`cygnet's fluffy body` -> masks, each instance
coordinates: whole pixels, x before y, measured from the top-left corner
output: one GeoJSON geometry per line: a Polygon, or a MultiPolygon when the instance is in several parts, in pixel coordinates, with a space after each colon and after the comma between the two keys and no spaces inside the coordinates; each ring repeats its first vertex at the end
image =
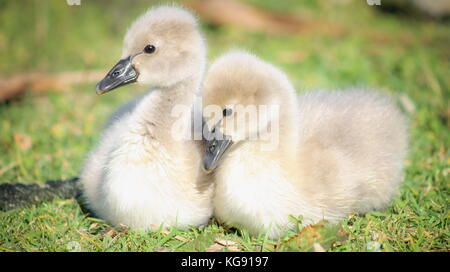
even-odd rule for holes
{"type": "Polygon", "coordinates": [[[266,233],[272,238],[278,238],[285,230],[295,226],[289,216],[302,216],[304,225],[325,219],[334,223],[353,212],[361,213],[386,207],[395,194],[402,178],[403,161],[407,148],[405,120],[389,98],[376,92],[365,90],[353,90],[330,92],[325,91],[306,93],[298,97],[286,76],[275,67],[247,53],[233,52],[223,56],[213,63],[205,79],[204,106],[213,105],[234,110],[233,114],[222,118],[205,116],[209,127],[214,126],[225,135],[231,136],[233,143],[212,175],[216,184],[214,200],[215,215],[222,223],[247,229],[251,234],[266,233]],[[264,115],[257,131],[270,137],[249,140],[248,136],[255,133],[248,124],[240,124],[236,127],[224,126],[225,122],[233,123],[239,114],[237,105],[279,105],[278,131],[279,143],[272,151],[261,147],[276,135],[267,134],[267,129],[275,120],[264,115]]]}
{"type": "Polygon", "coordinates": [[[204,71],[206,50],[203,39],[197,29],[196,19],[187,11],[174,7],[159,7],[150,10],[135,21],[125,36],[122,60],[132,55],[132,69],[137,70],[137,83],[152,85],[156,88],[115,113],[100,138],[99,143],[87,160],[81,174],[81,181],[84,187],[84,195],[89,206],[96,215],[115,225],[122,224],[135,228],[148,229],[155,225],[186,227],[206,224],[212,214],[212,205],[211,201],[212,187],[207,181],[201,167],[202,153],[200,141],[194,141],[190,135],[192,126],[192,115],[190,111],[174,116],[171,111],[178,106],[192,107],[196,95],[201,95],[200,89],[204,71]],[[174,137],[172,129],[175,122],[180,122],[186,126],[176,131],[177,136],[185,135],[184,140],[174,137]],[[147,45],[153,45],[156,49],[143,53],[147,45]]]}

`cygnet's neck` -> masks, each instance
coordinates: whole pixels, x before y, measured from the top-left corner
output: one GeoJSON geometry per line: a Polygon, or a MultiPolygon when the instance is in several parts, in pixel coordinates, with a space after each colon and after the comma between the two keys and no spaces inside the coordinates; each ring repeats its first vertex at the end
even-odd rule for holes
{"type": "MultiPolygon", "coordinates": [[[[203,76],[202,72],[191,76],[171,86],[155,88],[154,90],[148,93],[139,106],[139,112],[137,119],[141,132],[145,133],[150,139],[166,143],[168,147],[181,142],[175,139],[173,132],[175,131],[177,138],[182,134],[189,133],[192,120],[191,112],[195,97],[201,92],[201,83],[203,76]],[[185,129],[174,127],[181,124],[185,125],[185,129]]],[[[183,137],[188,140],[189,135],[183,137]]]]}
{"type": "Polygon", "coordinates": [[[182,105],[191,106],[193,103],[196,94],[200,93],[201,87],[201,83],[203,78],[203,74],[194,74],[189,77],[182,80],[170,86],[164,87],[159,87],[154,90],[158,92],[161,97],[167,98],[167,100],[172,106],[178,105],[182,105]]]}

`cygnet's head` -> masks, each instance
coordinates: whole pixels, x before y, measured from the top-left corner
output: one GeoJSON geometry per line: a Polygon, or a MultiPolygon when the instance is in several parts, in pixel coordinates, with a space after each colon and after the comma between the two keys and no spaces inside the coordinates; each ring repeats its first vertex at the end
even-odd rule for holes
{"type": "Polygon", "coordinates": [[[236,51],[224,55],[214,62],[207,73],[204,84],[203,105],[203,113],[208,131],[206,135],[206,151],[204,165],[205,171],[211,171],[217,167],[221,159],[231,146],[243,141],[254,140],[258,141],[269,135],[278,121],[281,103],[286,100],[285,89],[294,92],[288,80],[283,73],[271,65],[246,52],[236,51]]]}
{"type": "Polygon", "coordinates": [[[121,59],[97,85],[97,93],[102,94],[129,83],[136,82],[157,87],[170,87],[195,75],[201,74],[204,68],[206,51],[203,39],[198,30],[196,18],[189,12],[181,8],[163,6],[151,9],[136,20],[130,27],[125,36],[121,59]]]}

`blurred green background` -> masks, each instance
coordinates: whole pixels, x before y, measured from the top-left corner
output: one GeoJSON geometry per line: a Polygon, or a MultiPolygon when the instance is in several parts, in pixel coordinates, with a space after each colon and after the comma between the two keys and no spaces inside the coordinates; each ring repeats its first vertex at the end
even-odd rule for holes
{"type": "MultiPolygon", "coordinates": [[[[410,119],[411,131],[411,146],[406,169],[405,181],[400,196],[386,211],[366,215],[349,217],[340,227],[346,234],[344,241],[325,242],[327,250],[343,251],[352,250],[363,251],[372,249],[367,245],[375,245],[375,249],[393,251],[449,251],[449,243],[450,105],[450,29],[448,20],[431,18],[416,11],[402,11],[401,7],[395,11],[386,12],[363,1],[341,0],[301,1],[293,0],[275,1],[240,0],[245,4],[278,18],[296,17],[301,23],[298,31],[280,33],[251,29],[240,25],[217,24],[199,14],[202,30],[207,40],[209,61],[230,49],[240,48],[248,50],[282,68],[288,75],[299,92],[314,89],[337,89],[355,85],[379,88],[396,97],[410,119]]],[[[142,0],[124,1],[116,0],[82,1],[80,6],[69,6],[65,0],[34,0],[26,1],[2,0],[0,4],[0,79],[6,79],[15,75],[39,72],[53,74],[70,71],[108,70],[120,57],[123,36],[131,22],[151,6],[172,2],[142,0]]],[[[100,97],[95,94],[95,82],[72,86],[63,91],[57,89],[42,93],[29,92],[17,99],[0,102],[0,182],[40,183],[53,179],[67,179],[77,175],[88,152],[95,144],[106,118],[122,103],[145,90],[135,85],[125,87],[116,92],[100,97]]],[[[73,240],[80,241],[83,250],[154,250],[158,247],[166,247],[171,250],[204,250],[214,237],[223,235],[239,243],[241,250],[255,250],[255,246],[262,244],[262,250],[276,250],[276,241],[248,237],[244,232],[229,230],[215,223],[206,228],[180,234],[193,241],[182,244],[174,238],[150,233],[118,232],[114,237],[106,238],[107,225],[85,217],[74,200],[56,200],[29,208],[0,213],[0,250],[67,250],[67,243],[73,240]]],[[[303,242],[283,247],[292,250],[311,250],[303,242]]],[[[335,227],[325,227],[333,241],[335,227]]]]}

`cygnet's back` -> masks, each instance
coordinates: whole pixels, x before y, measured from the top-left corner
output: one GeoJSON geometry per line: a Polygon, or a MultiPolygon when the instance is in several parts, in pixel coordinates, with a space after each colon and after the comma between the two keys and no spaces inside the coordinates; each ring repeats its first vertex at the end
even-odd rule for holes
{"type": "Polygon", "coordinates": [[[320,91],[306,93],[299,96],[299,161],[298,165],[301,176],[301,190],[318,201],[330,211],[342,213],[356,212],[363,213],[373,209],[380,209],[387,205],[397,190],[402,178],[402,171],[408,143],[407,131],[405,119],[390,98],[375,91],[360,89],[351,89],[342,91],[320,91]]]}

